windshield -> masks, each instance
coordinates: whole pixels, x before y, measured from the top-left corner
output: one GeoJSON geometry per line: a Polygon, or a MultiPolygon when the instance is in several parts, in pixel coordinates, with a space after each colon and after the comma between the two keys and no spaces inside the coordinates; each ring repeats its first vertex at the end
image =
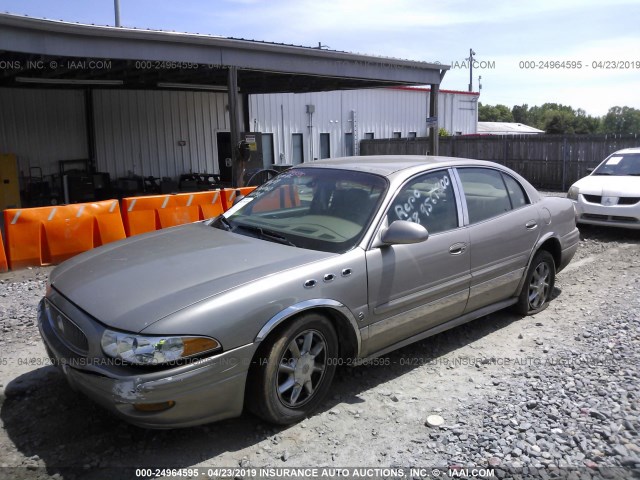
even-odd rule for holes
{"type": "Polygon", "coordinates": [[[270,241],[321,251],[343,253],[353,248],[363,236],[387,187],[386,178],[372,174],[347,170],[316,168],[294,168],[283,173],[258,188],[224,214],[229,223],[214,222],[214,226],[231,230],[235,233],[254,236],[270,241]]]}
{"type": "Polygon", "coordinates": [[[608,158],[594,170],[593,175],[611,175],[620,176],[631,175],[640,176],[640,153],[631,153],[627,154],[614,154],[608,158]]]}

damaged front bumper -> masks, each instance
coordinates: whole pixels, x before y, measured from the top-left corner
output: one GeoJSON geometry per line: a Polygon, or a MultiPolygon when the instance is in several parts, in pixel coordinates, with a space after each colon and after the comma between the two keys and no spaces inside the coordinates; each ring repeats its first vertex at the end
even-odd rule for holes
{"type": "Polygon", "coordinates": [[[99,330],[104,328],[63,298],[58,296],[55,304],[43,298],[38,308],[38,326],[47,351],[52,360],[63,372],[70,385],[107,409],[135,425],[148,428],[169,428],[186,427],[239,416],[243,408],[246,378],[257,344],[250,344],[213,356],[166,369],[148,369],[127,365],[105,356],[92,339],[101,338],[99,330]],[[84,331],[88,339],[85,353],[80,336],[84,331]],[[63,311],[73,314],[73,323],[70,315],[66,315],[63,311]],[[154,411],[164,405],[166,409],[154,411]]]}

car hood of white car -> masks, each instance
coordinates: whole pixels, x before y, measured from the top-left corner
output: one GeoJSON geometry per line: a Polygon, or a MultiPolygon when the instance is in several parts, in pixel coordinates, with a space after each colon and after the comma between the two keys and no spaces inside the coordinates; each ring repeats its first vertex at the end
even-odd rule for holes
{"type": "Polygon", "coordinates": [[[640,176],[615,176],[591,175],[583,178],[573,185],[579,189],[579,193],[583,194],[622,197],[640,197],[640,176]]]}

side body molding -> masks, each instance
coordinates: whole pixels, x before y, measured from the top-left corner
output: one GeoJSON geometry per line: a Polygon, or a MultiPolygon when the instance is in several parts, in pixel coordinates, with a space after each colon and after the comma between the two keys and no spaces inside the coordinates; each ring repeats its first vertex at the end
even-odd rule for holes
{"type": "Polygon", "coordinates": [[[349,323],[357,339],[357,346],[356,357],[360,358],[361,348],[361,334],[356,320],[352,312],[346,306],[341,303],[331,299],[311,299],[290,306],[280,312],[274,316],[264,325],[255,338],[254,342],[258,343],[265,339],[268,334],[281,323],[294,315],[313,308],[324,307],[334,310],[341,314],[349,323]]]}

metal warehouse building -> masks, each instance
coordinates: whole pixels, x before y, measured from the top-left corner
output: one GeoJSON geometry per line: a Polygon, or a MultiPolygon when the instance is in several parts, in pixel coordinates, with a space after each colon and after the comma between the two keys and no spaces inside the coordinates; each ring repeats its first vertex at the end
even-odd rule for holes
{"type": "MultiPolygon", "coordinates": [[[[91,97],[96,169],[117,178],[133,173],[142,176],[177,177],[185,171],[219,173],[225,168],[225,158],[229,157],[229,120],[227,94],[223,92],[91,89],[91,97]]],[[[358,154],[359,141],[366,138],[427,137],[429,91],[424,89],[399,88],[304,93],[257,94],[249,96],[250,131],[262,133],[263,165],[280,164],[295,164],[316,159],[358,154]]],[[[18,155],[21,170],[28,171],[30,167],[41,167],[45,176],[58,172],[58,160],[87,158],[89,136],[86,127],[87,101],[85,91],[76,89],[0,88],[0,148],[18,155]]],[[[440,125],[454,135],[476,133],[477,94],[440,90],[439,95],[440,125]]]]}
{"type": "MultiPolygon", "coordinates": [[[[426,120],[429,114],[430,90],[426,88],[399,87],[395,88],[351,90],[297,94],[288,93],[250,96],[249,104],[253,130],[263,132],[263,146],[265,167],[270,163],[298,164],[304,161],[359,154],[359,143],[361,139],[426,137],[428,133],[426,120]]],[[[454,135],[477,134],[478,93],[438,90],[438,125],[454,135]]]]}
{"type": "Polygon", "coordinates": [[[113,179],[131,174],[159,177],[175,177],[188,171],[219,173],[219,133],[225,133],[226,149],[223,155],[230,156],[229,136],[230,128],[227,94],[223,92],[95,89],[88,92],[76,89],[0,88],[0,149],[17,154],[21,171],[28,171],[30,167],[41,167],[45,176],[58,172],[58,160],[88,159],[89,141],[93,142],[95,171],[108,172],[113,179]],[[87,106],[91,104],[91,132],[87,131],[87,106]]]}
{"type": "MultiPolygon", "coordinates": [[[[192,172],[220,174],[223,180],[237,184],[239,168],[293,164],[318,158],[357,154],[359,141],[365,138],[425,136],[443,126],[452,133],[475,133],[477,117],[477,94],[442,91],[438,88],[449,66],[207,35],[94,26],[0,14],[0,154],[15,154],[23,186],[35,173],[61,183],[65,164],[84,160],[88,173],[102,172],[113,180],[134,177],[175,177],[192,172]],[[242,159],[238,146],[242,138],[253,140],[261,153],[242,159]]],[[[437,153],[439,136],[431,134],[430,153],[437,153]]]]}

